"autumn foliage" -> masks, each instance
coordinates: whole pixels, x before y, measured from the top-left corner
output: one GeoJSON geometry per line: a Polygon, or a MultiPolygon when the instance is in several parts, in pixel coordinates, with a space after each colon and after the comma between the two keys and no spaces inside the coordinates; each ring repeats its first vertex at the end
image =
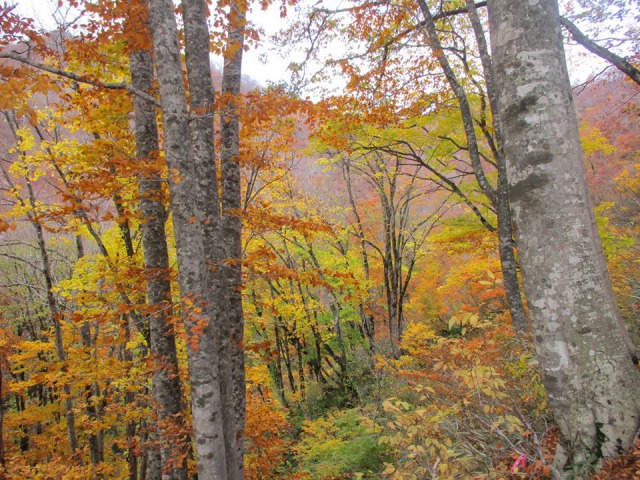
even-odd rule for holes
{"type": "MultiPolygon", "coordinates": [[[[242,188],[240,208],[222,213],[243,221],[242,258],[224,258],[224,266],[242,267],[242,279],[233,291],[242,293],[247,420],[244,435],[244,476],[248,479],[371,479],[548,478],[557,436],[530,335],[516,335],[512,327],[498,251],[496,210],[474,178],[458,107],[454,106],[433,58],[409,47],[420,36],[406,7],[376,3],[355,5],[347,31],[318,10],[305,33],[319,35],[323,29],[359,45],[358,55],[326,63],[345,79],[345,91],[318,101],[303,98],[283,85],[246,89],[236,98],[218,93],[212,109],[216,152],[221,152],[220,132],[229,104],[236,106],[241,125],[239,158],[242,188]]],[[[6,4],[0,5],[2,59],[0,63],[0,270],[0,479],[147,478],[165,445],[182,445],[172,462],[197,472],[191,444],[191,387],[187,353],[207,324],[185,328],[185,317],[198,319],[203,307],[196,298],[180,297],[174,225],[166,222],[169,269],[146,268],[141,230],[148,221],[141,207],[140,179],[159,180],[152,197],[170,214],[168,184],[181,182],[167,166],[162,149],[142,161],[137,158],[132,96],[122,85],[130,81],[130,51],[150,47],[150,38],[138,34],[148,13],[142,2],[68,2],[83,11],[78,21],[45,34],[6,4]],[[178,380],[179,414],[160,422],[152,378],[160,370],[178,380]],[[154,355],[150,327],[160,310],[175,338],[176,366],[154,355]],[[148,288],[152,279],[168,280],[170,293],[162,304],[151,305],[148,288]],[[32,65],[10,57],[23,55],[32,65]]],[[[612,73],[593,82],[576,98],[602,241],[620,309],[634,340],[640,339],[639,306],[640,183],[637,86],[612,73]]],[[[476,59],[460,54],[456,66],[468,84],[489,183],[497,185],[497,170],[490,156],[489,113],[476,59]]],[[[606,463],[597,478],[639,478],[639,444],[629,454],[606,463]]],[[[466,52],[467,21],[453,17],[443,23],[447,51],[466,52]]],[[[213,52],[223,52],[228,9],[226,2],[211,11],[213,52]]],[[[300,25],[291,25],[280,40],[300,41],[300,25]]],[[[250,47],[259,40],[259,28],[247,32],[250,47]]],[[[166,131],[158,113],[161,142],[166,131]]]]}

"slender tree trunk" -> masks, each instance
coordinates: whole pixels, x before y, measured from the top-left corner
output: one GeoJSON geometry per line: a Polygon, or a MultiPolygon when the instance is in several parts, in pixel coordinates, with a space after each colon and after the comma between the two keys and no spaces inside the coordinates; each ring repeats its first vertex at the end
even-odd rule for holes
{"type": "MultiPolygon", "coordinates": [[[[366,245],[366,240],[362,223],[357,207],[353,191],[350,170],[349,159],[344,159],[341,163],[343,175],[347,188],[348,197],[352,212],[355,218],[355,232],[360,244],[360,250],[366,282],[368,283],[370,279],[370,271],[369,260],[366,245]]],[[[371,353],[375,352],[375,320],[373,314],[368,313],[362,301],[359,306],[359,311],[361,319],[362,328],[369,346],[371,353]]]]}
{"type": "Polygon", "coordinates": [[[223,376],[223,388],[225,408],[225,426],[227,454],[227,469],[230,480],[240,480],[244,479],[243,466],[243,442],[246,413],[245,379],[243,341],[244,329],[244,317],[242,305],[242,222],[240,216],[241,206],[241,180],[239,160],[239,111],[238,104],[240,100],[242,55],[244,47],[245,26],[246,22],[245,13],[246,3],[237,0],[230,3],[229,28],[223,71],[222,85],[221,138],[222,218],[223,235],[226,247],[225,281],[226,313],[224,320],[222,351],[226,367],[223,376]]]}
{"type": "MultiPolygon", "coordinates": [[[[341,307],[335,292],[330,292],[331,299],[329,307],[332,313],[333,323],[333,330],[337,340],[340,353],[340,364],[343,376],[347,374],[347,358],[345,345],[340,320],[340,313],[341,307]]],[[[318,271],[320,276],[323,280],[328,281],[322,271],[322,267],[315,253],[312,242],[306,236],[304,237],[309,256],[313,265],[318,271]]],[[[302,299],[308,323],[312,325],[313,321],[305,295],[304,295],[301,282],[297,280],[297,289],[302,299]]],[[[310,298],[312,293],[308,288],[307,292],[310,298]]],[[[304,260],[303,265],[304,268],[304,260]]]]}
{"type": "MultiPolygon", "coordinates": [[[[525,311],[517,269],[515,254],[515,243],[513,239],[513,226],[508,192],[506,170],[500,166],[498,174],[498,185],[496,190],[497,200],[496,208],[498,223],[499,256],[506,298],[514,329],[517,335],[521,336],[529,331],[529,322],[525,311]]],[[[503,162],[503,159],[498,159],[498,162],[503,162]]]]}
{"type": "Polygon", "coordinates": [[[296,350],[297,356],[297,365],[298,369],[299,381],[301,396],[301,401],[304,403],[306,399],[306,381],[304,371],[303,353],[304,345],[304,340],[299,337],[297,332],[294,331],[294,345],[296,350]]]}
{"type": "Polygon", "coordinates": [[[282,357],[283,362],[284,361],[287,372],[287,378],[292,392],[295,393],[297,390],[294,380],[293,376],[291,363],[289,355],[288,342],[285,337],[284,340],[280,332],[280,327],[279,325],[280,319],[276,318],[274,322],[274,332],[278,354],[277,361],[278,359],[278,363],[282,357]]]}
{"type": "Polygon", "coordinates": [[[498,223],[499,252],[505,292],[514,328],[518,336],[529,332],[528,320],[522,298],[520,284],[518,279],[513,237],[513,225],[509,197],[506,165],[502,150],[503,138],[497,111],[497,94],[492,63],[484,31],[477,12],[474,0],[466,0],[466,5],[480,54],[495,134],[495,142],[498,148],[493,148],[498,174],[498,181],[496,191],[496,212],[498,223]]]}
{"type": "MultiPolygon", "coordinates": [[[[271,357],[268,363],[268,367],[271,377],[273,378],[278,396],[283,407],[288,408],[284,392],[284,388],[279,340],[277,337],[276,342],[275,358],[271,357]]],[[[255,290],[253,288],[251,297],[256,313],[259,319],[262,319],[263,315],[263,307],[259,304],[255,290]]],[[[265,324],[261,324],[261,331],[265,340],[268,336],[265,324]]]]}
{"type": "MultiPolygon", "coordinates": [[[[131,262],[135,253],[129,224],[122,197],[116,192],[112,197],[118,218],[118,224],[125,249],[129,262],[131,262]]],[[[133,354],[128,346],[131,340],[131,323],[139,325],[142,329],[142,317],[136,309],[130,312],[121,316],[124,333],[124,343],[122,347],[123,357],[126,367],[126,375],[128,376],[134,361],[133,354]]],[[[136,442],[137,422],[132,420],[126,423],[127,451],[126,455],[129,473],[129,480],[138,480],[138,454],[139,450],[136,447],[136,442]]],[[[126,391],[124,398],[124,404],[130,406],[124,408],[134,408],[135,393],[132,391],[126,391]]],[[[148,342],[150,342],[148,328],[143,328],[146,333],[148,342]]],[[[116,170],[111,167],[110,171],[112,175],[116,176],[116,170]]],[[[99,138],[99,134],[94,134],[95,138],[99,138]]]]}
{"type": "Polygon", "coordinates": [[[330,309],[332,313],[333,323],[333,330],[337,340],[340,353],[340,362],[343,373],[346,373],[347,365],[347,360],[346,349],[344,344],[344,340],[342,335],[342,331],[340,323],[340,306],[334,297],[330,304],[330,309]]]}
{"type": "MultiPolygon", "coordinates": [[[[499,256],[508,306],[516,333],[521,334],[527,331],[528,323],[520,291],[513,245],[513,233],[504,160],[501,156],[500,150],[496,151],[496,163],[498,170],[498,188],[493,188],[486,177],[483,169],[470,106],[465,90],[458,80],[446,56],[438,35],[434,19],[425,0],[417,0],[425,18],[425,26],[431,48],[436,52],[436,57],[459,104],[470,157],[475,176],[482,191],[495,207],[498,221],[499,256]]],[[[479,20],[473,0],[467,0],[467,9],[478,45],[496,132],[497,144],[501,145],[501,133],[495,109],[496,94],[491,62],[482,27],[479,20]]]]}
{"type": "MultiPolygon", "coordinates": [[[[53,290],[53,277],[50,260],[45,241],[43,228],[39,221],[34,218],[33,214],[28,214],[29,218],[35,230],[41,257],[42,265],[42,272],[44,276],[45,282],[47,301],[51,316],[54,328],[55,348],[58,358],[62,365],[61,369],[64,373],[68,370],[66,363],[67,359],[63,341],[61,321],[61,314],[53,290]]],[[[71,394],[71,386],[66,382],[63,386],[67,434],[70,450],[75,461],[80,465],[84,463],[80,452],[76,428],[73,401],[71,394]]],[[[29,197],[30,207],[35,210],[35,198],[30,180],[26,180],[29,197]]]]}
{"type": "Polygon", "coordinates": [[[394,258],[392,250],[393,237],[394,233],[392,228],[393,216],[392,206],[393,204],[393,190],[391,193],[391,198],[388,198],[383,185],[378,185],[377,188],[381,203],[383,216],[384,232],[384,243],[383,268],[384,284],[387,308],[391,346],[393,355],[399,355],[400,334],[397,304],[396,287],[394,281],[394,258]]]}
{"type": "Polygon", "coordinates": [[[0,354],[0,478],[4,476],[5,472],[5,459],[4,436],[4,396],[2,392],[3,388],[3,378],[4,370],[3,368],[5,360],[4,355],[1,351],[0,354]]]}
{"type": "MultiPolygon", "coordinates": [[[[19,427],[20,434],[18,440],[18,444],[21,452],[26,452],[29,450],[30,442],[28,429],[23,425],[19,427]]],[[[25,402],[23,396],[18,394],[14,394],[14,400],[16,408],[16,412],[20,413],[25,410],[25,402]]],[[[20,380],[24,382],[25,378],[24,372],[16,377],[20,380]]]]}
{"type": "MultiPolygon", "coordinates": [[[[174,331],[168,316],[173,312],[169,274],[169,263],[165,225],[167,215],[163,202],[162,179],[158,173],[150,175],[146,173],[139,176],[138,188],[142,225],[142,239],[147,279],[147,301],[152,310],[149,320],[150,348],[153,364],[152,399],[157,421],[151,431],[151,446],[146,474],[149,480],[157,480],[162,476],[166,480],[185,480],[187,476],[186,460],[189,441],[182,411],[182,400],[174,331]],[[160,462],[155,460],[156,452],[160,455],[160,462]]],[[[152,163],[159,150],[157,125],[154,105],[136,96],[134,102],[136,145],[136,157],[142,165],[152,163]]],[[[135,44],[131,46],[130,59],[131,80],[134,88],[151,94],[153,86],[153,63],[150,51],[135,44]]],[[[140,18],[136,29],[148,38],[146,18],[140,18]]],[[[146,10],[145,1],[141,6],[146,10]]]]}
{"type": "MultiPolygon", "coordinates": [[[[139,451],[136,447],[137,438],[136,440],[137,421],[131,420],[126,423],[127,451],[127,459],[129,474],[129,480],[138,480],[138,459],[139,451]]],[[[129,315],[122,315],[124,334],[123,357],[125,364],[125,376],[129,377],[131,368],[133,365],[133,355],[130,348],[127,347],[131,340],[131,327],[129,315]]],[[[135,408],[134,402],[135,398],[135,394],[131,391],[126,391],[124,398],[125,409],[135,408]]]]}
{"type": "Polygon", "coordinates": [[[284,385],[279,345],[277,345],[276,353],[276,357],[274,361],[270,363],[272,370],[273,368],[272,376],[273,376],[277,392],[280,400],[283,407],[288,408],[288,403],[286,400],[284,389],[284,385]]]}
{"type": "Polygon", "coordinates": [[[314,367],[316,380],[320,383],[325,383],[326,381],[322,373],[322,361],[323,357],[322,352],[322,341],[321,337],[319,333],[319,328],[317,316],[314,311],[314,321],[311,325],[311,329],[313,334],[315,351],[316,355],[316,359],[314,363],[314,367]]]}
{"type": "Polygon", "coordinates": [[[561,434],[554,464],[554,475],[558,478],[586,478],[599,458],[617,456],[629,448],[636,438],[640,405],[640,375],[633,363],[634,350],[621,323],[607,271],[588,190],[585,169],[562,43],[557,2],[553,0],[522,2],[489,0],[489,13],[496,85],[498,89],[498,112],[503,135],[511,202],[524,285],[531,312],[538,356],[550,403],[561,434]]]}
{"type": "MultiPolygon", "coordinates": [[[[100,422],[101,416],[99,401],[100,397],[100,389],[98,384],[95,382],[85,387],[86,407],[85,409],[88,417],[94,422],[100,422]]],[[[97,465],[104,461],[104,431],[101,429],[96,432],[91,432],[88,437],[89,448],[90,452],[92,465],[97,465]]],[[[87,351],[89,362],[93,356],[94,361],[95,357],[91,352],[94,347],[90,321],[86,321],[81,325],[80,330],[82,345],[87,351]]],[[[77,260],[81,259],[85,256],[84,244],[80,235],[76,235],[75,240],[76,240],[77,260]]]]}
{"type": "MultiPolygon", "coordinates": [[[[100,422],[101,417],[100,400],[101,395],[98,383],[94,383],[85,387],[86,404],[86,411],[89,418],[95,422],[100,422]]],[[[104,431],[101,429],[96,432],[90,433],[88,440],[92,464],[96,465],[104,461],[104,431]]],[[[85,322],[81,327],[80,331],[83,345],[89,353],[95,347],[91,333],[91,323],[85,322]]]]}

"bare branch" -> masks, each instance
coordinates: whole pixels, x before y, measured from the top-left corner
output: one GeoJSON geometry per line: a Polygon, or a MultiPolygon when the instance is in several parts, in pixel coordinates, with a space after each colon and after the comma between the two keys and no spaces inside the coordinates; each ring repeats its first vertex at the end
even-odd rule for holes
{"type": "Polygon", "coordinates": [[[571,35],[574,40],[588,50],[609,62],[626,75],[637,84],[640,85],[640,71],[624,58],[619,56],[607,49],[597,44],[582,33],[575,24],[566,18],[561,16],[560,23],[571,35]]]}

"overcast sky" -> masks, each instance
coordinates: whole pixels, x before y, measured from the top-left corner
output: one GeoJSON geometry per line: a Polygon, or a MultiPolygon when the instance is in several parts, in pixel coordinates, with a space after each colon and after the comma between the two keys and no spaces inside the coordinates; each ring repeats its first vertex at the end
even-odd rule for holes
{"type": "MultiPolygon", "coordinates": [[[[279,9],[273,5],[269,10],[265,11],[258,9],[250,15],[250,20],[264,29],[265,33],[261,48],[245,52],[243,60],[243,73],[251,77],[264,86],[269,81],[277,82],[288,79],[287,67],[289,62],[270,52],[271,46],[266,39],[273,34],[284,24],[279,15],[279,9]],[[266,64],[260,60],[267,58],[266,64]]],[[[17,10],[21,15],[35,19],[38,25],[46,29],[53,29],[57,25],[53,17],[57,9],[57,0],[15,0],[17,5],[17,10]]],[[[74,16],[72,12],[57,12],[58,16],[67,13],[70,20],[74,16]]],[[[222,61],[213,57],[212,61],[220,66],[222,61]]]]}
{"type": "MultiPolygon", "coordinates": [[[[265,34],[260,48],[245,52],[243,62],[243,73],[265,86],[269,81],[275,82],[288,80],[289,76],[287,69],[289,61],[281,58],[272,50],[273,46],[268,43],[269,36],[275,33],[285,25],[286,19],[280,18],[278,5],[273,5],[268,11],[261,11],[257,6],[255,11],[250,14],[250,20],[264,29],[265,34]]],[[[589,74],[596,73],[606,66],[604,62],[585,51],[581,46],[567,47],[567,54],[571,79],[573,84],[579,83],[585,80],[589,74]]],[[[56,24],[53,18],[53,14],[57,9],[57,0],[15,0],[20,14],[35,19],[38,24],[45,28],[50,29],[54,28],[56,24]]],[[[221,59],[213,57],[212,61],[220,67],[221,59]]],[[[73,14],[69,12],[69,18],[73,18],[73,14]]]]}

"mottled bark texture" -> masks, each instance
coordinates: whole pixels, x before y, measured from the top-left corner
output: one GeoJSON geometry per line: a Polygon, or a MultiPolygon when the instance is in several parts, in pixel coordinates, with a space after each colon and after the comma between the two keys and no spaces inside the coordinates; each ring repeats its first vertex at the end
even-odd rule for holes
{"type": "MultiPolygon", "coordinates": [[[[159,449],[161,461],[159,466],[155,461],[148,462],[150,480],[161,478],[165,480],[182,480],[187,478],[186,459],[188,448],[188,439],[182,413],[182,403],[174,331],[169,319],[172,308],[171,288],[169,278],[169,264],[165,226],[167,215],[163,202],[162,179],[158,173],[143,173],[139,176],[138,185],[142,230],[142,240],[147,278],[147,300],[152,312],[149,316],[150,348],[153,364],[152,400],[156,421],[151,434],[152,450],[159,449]]],[[[136,137],[136,155],[139,163],[152,163],[158,154],[159,146],[155,106],[144,99],[134,96],[135,133],[136,137]]],[[[153,62],[150,50],[132,45],[130,56],[131,84],[137,89],[150,94],[153,87],[153,62]]],[[[142,32],[147,39],[151,32],[142,32]]],[[[143,22],[139,27],[147,30],[143,22]]],[[[142,172],[155,170],[142,168],[142,172]]]]}
{"type": "Polygon", "coordinates": [[[225,461],[219,388],[217,384],[217,361],[212,357],[216,350],[213,332],[214,323],[209,316],[205,296],[209,275],[204,271],[212,266],[205,263],[203,226],[206,214],[199,208],[202,204],[201,192],[195,164],[204,160],[196,157],[192,150],[178,36],[173,4],[170,0],[150,0],[150,7],[155,59],[164,126],[164,152],[169,171],[170,192],[179,271],[179,281],[184,321],[187,335],[189,374],[192,391],[192,409],[195,450],[199,479],[226,480],[225,461]]]}
{"type": "MultiPolygon", "coordinates": [[[[239,270],[229,273],[228,262],[223,261],[225,256],[239,257],[239,249],[234,245],[240,234],[239,220],[234,220],[233,236],[222,218],[216,171],[213,128],[214,99],[209,58],[209,33],[207,23],[207,6],[204,0],[186,0],[182,2],[184,25],[186,69],[189,86],[190,113],[187,108],[174,8],[171,0],[150,0],[150,7],[156,68],[164,123],[164,151],[169,170],[169,182],[178,264],[183,317],[187,333],[187,352],[192,399],[192,412],[196,462],[199,480],[242,479],[242,437],[244,402],[244,373],[242,369],[241,342],[243,326],[239,287],[239,270]],[[235,338],[239,339],[233,351],[230,345],[235,338]]],[[[239,174],[225,174],[225,161],[223,157],[222,179],[222,204],[227,212],[227,197],[239,197],[239,174]]],[[[232,153],[232,162],[237,162],[237,130],[236,126],[235,149],[232,153]]],[[[221,141],[224,153],[228,141],[223,133],[221,141]]],[[[240,60],[238,56],[238,85],[240,60]]]]}
{"type": "Polygon", "coordinates": [[[615,457],[630,447],[636,438],[640,400],[640,375],[632,361],[633,349],[621,323],[606,268],[587,185],[586,174],[560,33],[558,7],[556,0],[533,0],[526,2],[494,0],[488,2],[495,81],[498,92],[498,112],[503,136],[511,202],[525,290],[531,312],[538,356],[550,403],[561,434],[554,464],[554,475],[558,478],[585,478],[602,457],[615,457]]]}
{"type": "Polygon", "coordinates": [[[240,480],[244,479],[243,468],[243,436],[246,412],[243,339],[244,327],[242,301],[242,271],[241,267],[242,245],[242,223],[239,213],[241,209],[241,179],[239,161],[239,113],[238,106],[241,84],[241,71],[246,19],[245,15],[246,5],[243,1],[231,2],[229,18],[229,30],[223,70],[222,87],[223,101],[221,115],[221,168],[222,190],[222,234],[225,241],[224,287],[226,303],[222,343],[222,354],[225,361],[222,388],[225,407],[225,439],[227,451],[227,469],[230,480],[240,480]]]}

